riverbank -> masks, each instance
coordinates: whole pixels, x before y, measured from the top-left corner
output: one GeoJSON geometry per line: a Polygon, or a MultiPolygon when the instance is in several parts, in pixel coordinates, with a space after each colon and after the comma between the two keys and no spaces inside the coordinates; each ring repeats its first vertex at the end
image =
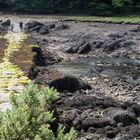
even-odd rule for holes
{"type": "Polygon", "coordinates": [[[46,21],[40,23],[31,21],[32,22],[25,27],[30,27],[28,31],[37,39],[41,47],[36,51],[38,55],[36,65],[30,72],[30,77],[39,85],[54,87],[56,89],[60,92],[60,99],[53,105],[58,109],[59,122],[66,126],[66,131],[73,126],[77,131],[80,138],[83,137],[86,139],[116,139],[120,137],[123,139],[129,139],[130,137],[139,138],[139,131],[137,131],[137,127],[139,127],[139,112],[139,108],[140,99],[139,92],[140,91],[139,84],[139,52],[140,54],[139,45],[140,46],[138,25],[131,25],[117,24],[78,22],[62,21],[50,21],[46,21]],[[42,34],[42,29],[48,30],[42,34]],[[125,132],[126,136],[122,136],[125,132]],[[126,129],[129,128],[129,133],[126,129]],[[137,135],[133,135],[134,132],[137,135]]]}

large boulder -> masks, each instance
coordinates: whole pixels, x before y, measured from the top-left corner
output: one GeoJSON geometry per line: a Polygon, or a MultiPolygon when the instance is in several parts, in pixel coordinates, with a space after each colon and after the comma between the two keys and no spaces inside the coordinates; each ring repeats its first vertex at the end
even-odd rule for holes
{"type": "Polygon", "coordinates": [[[43,57],[41,48],[37,47],[32,48],[32,51],[37,53],[36,54],[33,59],[34,62],[36,66],[45,66],[45,62],[44,57],[43,57]]]}
{"type": "Polygon", "coordinates": [[[11,24],[11,20],[9,19],[7,19],[0,24],[3,26],[10,26],[11,24]]]}
{"type": "Polygon", "coordinates": [[[62,58],[55,52],[51,50],[47,49],[46,51],[46,48],[43,52],[43,56],[45,61],[45,65],[53,65],[54,64],[62,61],[62,58]]]}
{"type": "Polygon", "coordinates": [[[102,45],[103,51],[106,52],[111,52],[115,51],[115,50],[120,48],[121,46],[121,42],[125,40],[119,39],[117,40],[106,40],[102,45]]]}
{"type": "MultiPolygon", "coordinates": [[[[44,25],[44,24],[41,23],[37,21],[28,21],[25,25],[24,29],[25,29],[26,32],[36,32],[41,34],[42,35],[49,34],[49,27],[44,25]]],[[[54,25],[50,25],[50,28],[53,28],[54,25]]]]}
{"type": "Polygon", "coordinates": [[[91,50],[91,46],[88,42],[84,41],[81,41],[77,44],[76,44],[65,50],[66,53],[72,53],[85,54],[89,53],[91,50]]]}
{"type": "Polygon", "coordinates": [[[53,68],[41,68],[39,72],[36,78],[35,77],[35,82],[38,84],[45,85],[49,85],[50,87],[54,87],[56,89],[60,92],[64,92],[65,91],[70,92],[74,92],[81,89],[90,89],[90,86],[84,83],[82,80],[78,79],[75,77],[68,75],[65,74],[60,72],[60,71],[53,68]]]}
{"type": "Polygon", "coordinates": [[[38,66],[46,66],[54,64],[60,62],[62,59],[57,53],[52,51],[48,49],[42,48],[33,48],[33,51],[36,52],[37,55],[34,57],[34,61],[37,67],[38,66]]]}
{"type": "Polygon", "coordinates": [[[29,31],[34,28],[36,27],[40,27],[45,25],[37,21],[31,20],[30,20],[26,23],[25,24],[25,28],[24,26],[25,31],[29,31]]]}

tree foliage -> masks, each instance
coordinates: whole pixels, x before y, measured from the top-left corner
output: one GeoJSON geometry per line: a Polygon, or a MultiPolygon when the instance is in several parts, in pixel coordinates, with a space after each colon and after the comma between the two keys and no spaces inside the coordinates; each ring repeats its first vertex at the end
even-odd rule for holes
{"type": "Polygon", "coordinates": [[[73,13],[92,14],[96,14],[103,15],[107,13],[113,14],[120,13],[135,13],[140,11],[140,1],[138,0],[0,0],[0,9],[9,9],[13,11],[19,12],[23,12],[42,13],[46,13],[44,14],[51,13],[73,13]]]}

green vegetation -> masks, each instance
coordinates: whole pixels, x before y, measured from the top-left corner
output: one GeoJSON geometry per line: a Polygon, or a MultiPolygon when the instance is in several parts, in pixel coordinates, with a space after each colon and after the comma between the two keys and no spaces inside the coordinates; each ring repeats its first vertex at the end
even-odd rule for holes
{"type": "Polygon", "coordinates": [[[109,17],[104,17],[90,16],[65,16],[59,17],[59,19],[63,20],[67,20],[80,21],[84,21],[82,22],[86,21],[91,22],[89,21],[94,22],[101,22],[112,23],[110,22],[115,23],[140,23],[140,16],[136,15],[138,16],[123,16],[109,17]]]}
{"type": "MultiPolygon", "coordinates": [[[[5,113],[1,113],[0,122],[1,123],[0,128],[0,139],[3,140],[75,140],[76,136],[75,130],[71,129],[69,133],[64,134],[64,128],[61,126],[59,126],[56,133],[51,130],[51,125],[54,121],[55,120],[54,113],[51,109],[51,103],[57,99],[59,98],[57,91],[53,89],[48,88],[48,87],[43,89],[39,91],[36,85],[32,83],[26,88],[25,88],[21,94],[17,96],[17,95],[12,94],[11,97],[12,108],[11,110],[7,110],[5,113]]],[[[52,127],[54,127],[54,123],[52,127]]]]}
{"type": "Polygon", "coordinates": [[[6,35],[5,34],[4,38],[7,39],[8,43],[8,47],[6,49],[4,53],[4,58],[2,58],[2,62],[0,64],[0,82],[1,80],[0,87],[0,93],[2,94],[7,93],[11,91],[14,91],[18,89],[22,89],[24,86],[25,85],[31,82],[31,80],[27,77],[24,74],[19,68],[19,67],[15,65],[11,62],[11,58],[12,58],[14,53],[19,50],[20,50],[22,46],[22,42],[28,37],[25,34],[21,33],[10,33],[6,35]]]}
{"type": "Polygon", "coordinates": [[[68,14],[74,13],[81,14],[88,14],[105,15],[107,16],[115,14],[125,14],[132,13],[130,14],[138,13],[140,10],[140,1],[138,0],[6,0],[4,1],[0,0],[0,9],[5,10],[5,9],[20,12],[24,12],[43,13],[70,13],[68,14]]]}

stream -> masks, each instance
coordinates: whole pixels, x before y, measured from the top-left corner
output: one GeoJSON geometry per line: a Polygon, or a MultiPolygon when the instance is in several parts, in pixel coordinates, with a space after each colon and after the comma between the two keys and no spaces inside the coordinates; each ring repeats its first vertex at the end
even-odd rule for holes
{"type": "MultiPolygon", "coordinates": [[[[132,76],[131,73],[135,71],[135,69],[139,67],[140,66],[140,62],[139,60],[135,60],[126,58],[118,58],[100,57],[89,57],[85,58],[77,58],[77,59],[70,62],[65,62],[57,64],[52,67],[54,67],[59,70],[66,74],[68,74],[79,77],[85,77],[85,76],[90,78],[91,77],[95,77],[101,75],[99,76],[104,76],[106,75],[108,77],[115,78],[113,77],[127,78],[129,82],[131,82],[135,83],[137,81],[134,81],[132,76]]],[[[137,79],[138,84],[140,84],[140,79],[137,79]]]]}

